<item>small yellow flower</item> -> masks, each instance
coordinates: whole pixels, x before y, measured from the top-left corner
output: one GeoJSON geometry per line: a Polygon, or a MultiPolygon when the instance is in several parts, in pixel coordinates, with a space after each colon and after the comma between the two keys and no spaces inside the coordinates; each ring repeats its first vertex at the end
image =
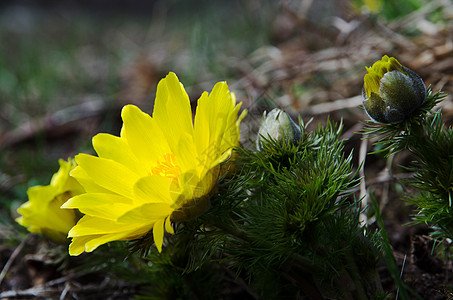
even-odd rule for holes
{"type": "Polygon", "coordinates": [[[241,104],[236,105],[235,96],[229,92],[226,82],[217,83],[209,95],[205,91],[198,101],[194,122],[189,99],[182,85],[174,73],[170,73],[158,83],[153,115],[148,115],[132,104],[125,106],[122,111],[123,126],[119,137],[107,134],[98,134],[93,139],[93,145],[98,157],[79,153],[76,157],[78,167],[71,173],[88,192],[72,198],[61,207],[68,208],[76,208],[85,214],[68,234],[73,239],[68,251],[72,255],[78,255],[84,251],[91,252],[104,243],[117,240],[131,240],[142,236],[151,230],[157,249],[161,252],[164,232],[174,233],[170,222],[183,221],[201,214],[209,207],[208,197],[219,176],[219,165],[230,157],[233,147],[238,146],[239,140],[239,123],[245,115],[245,111],[237,118],[241,104]]]}
{"type": "Polygon", "coordinates": [[[382,10],[383,6],[383,1],[381,0],[363,0],[363,3],[367,11],[368,11],[372,14],[376,14],[380,12],[382,10]]]}
{"type": "Polygon", "coordinates": [[[21,205],[17,210],[22,216],[15,219],[18,223],[25,227],[31,232],[43,235],[52,240],[58,243],[68,243],[67,235],[69,231],[76,223],[79,217],[79,213],[74,210],[64,210],[59,207],[73,196],[85,193],[80,184],[73,178],[69,176],[70,171],[75,168],[76,164],[71,158],[66,161],[59,159],[60,169],[53,176],[49,185],[45,186],[38,186],[30,187],[27,192],[29,201],[21,205]]]}
{"type": "Polygon", "coordinates": [[[395,58],[385,55],[382,59],[372,65],[374,66],[366,68],[368,72],[364,78],[364,84],[362,94],[364,99],[363,104],[367,113],[373,120],[383,123],[396,123],[401,122],[424,103],[427,95],[427,91],[423,81],[417,74],[408,68],[400,64],[395,58]]]}
{"type": "Polygon", "coordinates": [[[382,11],[382,10],[384,6],[383,0],[356,0],[352,2],[352,6],[355,11],[370,14],[377,14],[382,11]]]}

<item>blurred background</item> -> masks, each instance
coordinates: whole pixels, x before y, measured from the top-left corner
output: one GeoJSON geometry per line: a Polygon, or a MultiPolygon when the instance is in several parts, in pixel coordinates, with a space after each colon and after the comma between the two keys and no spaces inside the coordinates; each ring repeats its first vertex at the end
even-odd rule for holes
{"type": "MultiPolygon", "coordinates": [[[[113,1],[2,0],[0,4],[0,266],[5,272],[0,277],[0,292],[30,289],[62,275],[56,267],[44,270],[48,257],[40,252],[44,242],[33,237],[24,242],[28,232],[14,222],[17,207],[27,200],[26,191],[29,186],[47,184],[58,167],[58,159],[71,157],[80,152],[93,153],[90,138],[100,131],[118,135],[121,127],[120,111],[123,105],[132,103],[151,114],[158,81],[171,71],[177,74],[194,104],[202,92],[211,89],[216,82],[225,80],[250,114],[243,122],[242,139],[246,147],[252,145],[263,111],[278,107],[285,110],[295,118],[300,114],[306,122],[313,117],[312,127],[328,119],[346,124],[343,133],[348,151],[354,150],[357,167],[361,147],[372,151],[372,141],[362,144],[358,132],[362,127],[361,121],[368,118],[361,107],[361,92],[366,66],[370,66],[384,55],[394,56],[404,65],[417,72],[434,91],[441,89],[448,94],[452,93],[453,55],[453,4],[451,0],[336,0],[289,0],[285,1],[257,0],[195,0],[113,1]],[[22,247],[13,262],[11,258],[18,245],[22,247]]],[[[381,157],[367,156],[367,179],[376,190],[378,198],[391,208],[384,213],[396,251],[410,252],[410,231],[401,226],[409,217],[410,211],[404,204],[391,204],[403,190],[398,183],[388,180],[388,162],[381,157]]],[[[453,108],[450,96],[442,104],[445,120],[450,124],[453,108]]],[[[404,153],[395,158],[396,163],[411,159],[404,153]]],[[[395,173],[404,177],[403,171],[396,168],[395,173]]],[[[56,284],[54,297],[62,288],[56,284]]],[[[438,275],[429,273],[432,283],[438,275]]],[[[414,269],[415,279],[422,273],[414,269]]]]}

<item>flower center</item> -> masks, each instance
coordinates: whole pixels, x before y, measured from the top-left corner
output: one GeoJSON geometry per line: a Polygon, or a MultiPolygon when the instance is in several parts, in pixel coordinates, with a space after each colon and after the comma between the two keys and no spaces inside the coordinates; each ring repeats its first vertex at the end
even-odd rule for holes
{"type": "Polygon", "coordinates": [[[175,157],[173,153],[165,153],[163,156],[164,160],[161,162],[158,161],[157,165],[151,169],[151,174],[156,175],[164,176],[170,178],[175,178],[180,174],[180,170],[178,166],[175,163],[175,157]]]}

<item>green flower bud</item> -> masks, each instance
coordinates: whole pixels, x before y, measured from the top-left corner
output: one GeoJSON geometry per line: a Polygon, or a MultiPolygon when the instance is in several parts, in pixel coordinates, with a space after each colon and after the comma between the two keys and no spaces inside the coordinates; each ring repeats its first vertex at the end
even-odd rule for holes
{"type": "Polygon", "coordinates": [[[400,64],[395,58],[385,55],[382,59],[378,61],[371,66],[366,68],[368,72],[364,78],[364,84],[362,94],[364,99],[363,104],[368,115],[374,120],[381,123],[397,123],[401,122],[425,102],[427,94],[427,90],[423,81],[420,76],[408,68],[400,64]]]}
{"type": "Polygon", "coordinates": [[[287,113],[277,108],[268,113],[264,112],[261,124],[256,141],[256,146],[258,150],[261,150],[263,139],[267,139],[271,138],[279,141],[283,141],[297,143],[301,138],[301,132],[300,128],[291,118],[287,113]]]}

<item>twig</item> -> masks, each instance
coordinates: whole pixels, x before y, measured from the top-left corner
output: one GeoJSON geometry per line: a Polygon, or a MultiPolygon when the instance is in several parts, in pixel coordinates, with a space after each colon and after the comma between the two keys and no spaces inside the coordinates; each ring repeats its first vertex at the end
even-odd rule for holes
{"type": "MultiPolygon", "coordinates": [[[[47,286],[52,286],[61,284],[70,281],[79,276],[79,274],[72,273],[66,276],[49,281],[44,284],[47,286]]],[[[81,275],[83,275],[82,273],[81,275]]]]}
{"type": "MultiPolygon", "coordinates": [[[[8,298],[29,297],[45,297],[55,299],[64,299],[69,293],[74,297],[74,293],[82,293],[85,295],[96,293],[103,293],[109,286],[105,283],[108,283],[108,280],[104,280],[101,284],[90,284],[84,285],[78,284],[70,279],[72,279],[79,276],[77,274],[73,274],[53,280],[41,285],[26,289],[20,290],[13,290],[5,291],[0,293],[0,299],[8,298]],[[49,285],[60,285],[55,288],[49,285]],[[63,282],[65,286],[60,286],[63,282]]],[[[109,287],[113,287],[117,289],[121,289],[120,284],[113,284],[109,287]]],[[[122,296],[127,292],[122,288],[122,296]]]]}
{"type": "Polygon", "coordinates": [[[1,273],[0,274],[0,284],[1,284],[6,275],[15,259],[23,248],[28,240],[30,235],[28,235],[25,239],[21,241],[21,242],[16,248],[13,252],[4,266],[1,273]]]}
{"type": "MultiPolygon", "coordinates": [[[[414,172],[408,173],[395,174],[391,175],[385,174],[381,174],[384,172],[380,172],[378,177],[372,179],[366,180],[366,185],[368,188],[375,185],[388,183],[388,182],[401,180],[404,179],[408,179],[412,178],[415,173],[414,172]]],[[[353,192],[356,192],[361,190],[360,185],[359,187],[355,187],[347,191],[353,192]]]]}
{"type": "Polygon", "coordinates": [[[64,300],[66,296],[70,290],[70,284],[67,282],[66,281],[65,286],[63,290],[60,295],[59,300],[64,300]]]}
{"type": "Polygon", "coordinates": [[[359,106],[362,102],[362,96],[355,96],[350,98],[342,99],[314,105],[310,107],[303,111],[303,115],[316,115],[329,113],[340,110],[350,108],[355,108],[359,106]]]}
{"type": "MultiPolygon", "coordinates": [[[[367,135],[365,135],[362,140],[361,143],[359,151],[359,162],[361,163],[361,167],[359,171],[360,181],[360,198],[362,202],[362,208],[366,208],[368,204],[368,196],[365,177],[365,171],[364,173],[365,165],[365,161],[366,159],[368,142],[367,135]]],[[[361,224],[366,224],[367,222],[367,216],[365,211],[360,214],[360,220],[361,224]]]]}
{"type": "Polygon", "coordinates": [[[232,270],[228,268],[223,266],[222,268],[225,270],[228,275],[230,275],[234,282],[244,289],[244,291],[250,295],[253,299],[259,299],[259,297],[248,285],[243,279],[237,276],[232,270]]]}
{"type": "Polygon", "coordinates": [[[57,111],[50,115],[37,119],[30,120],[19,127],[8,132],[0,133],[0,148],[5,148],[16,144],[31,138],[42,132],[48,132],[57,128],[63,128],[77,122],[101,115],[109,109],[115,109],[115,106],[107,106],[106,101],[102,99],[95,99],[57,111]]]}
{"type": "Polygon", "coordinates": [[[7,291],[0,293],[0,299],[7,298],[28,297],[32,296],[35,297],[49,297],[58,293],[59,293],[59,289],[57,288],[50,288],[43,286],[39,286],[27,289],[18,291],[14,290],[7,291]]]}
{"type": "MultiPolygon", "coordinates": [[[[381,214],[382,213],[389,200],[389,189],[390,185],[388,180],[387,182],[384,183],[383,192],[381,199],[381,203],[379,209],[381,210],[381,214]]],[[[387,176],[392,177],[392,174],[391,167],[393,163],[394,156],[392,154],[387,160],[385,170],[384,168],[384,172],[388,174],[387,176]]]]}
{"type": "Polygon", "coordinates": [[[406,173],[392,174],[387,173],[389,172],[384,172],[382,171],[378,177],[371,179],[367,181],[367,186],[369,187],[377,184],[386,183],[392,181],[396,181],[400,180],[409,179],[413,177],[415,173],[415,172],[406,173]]]}

